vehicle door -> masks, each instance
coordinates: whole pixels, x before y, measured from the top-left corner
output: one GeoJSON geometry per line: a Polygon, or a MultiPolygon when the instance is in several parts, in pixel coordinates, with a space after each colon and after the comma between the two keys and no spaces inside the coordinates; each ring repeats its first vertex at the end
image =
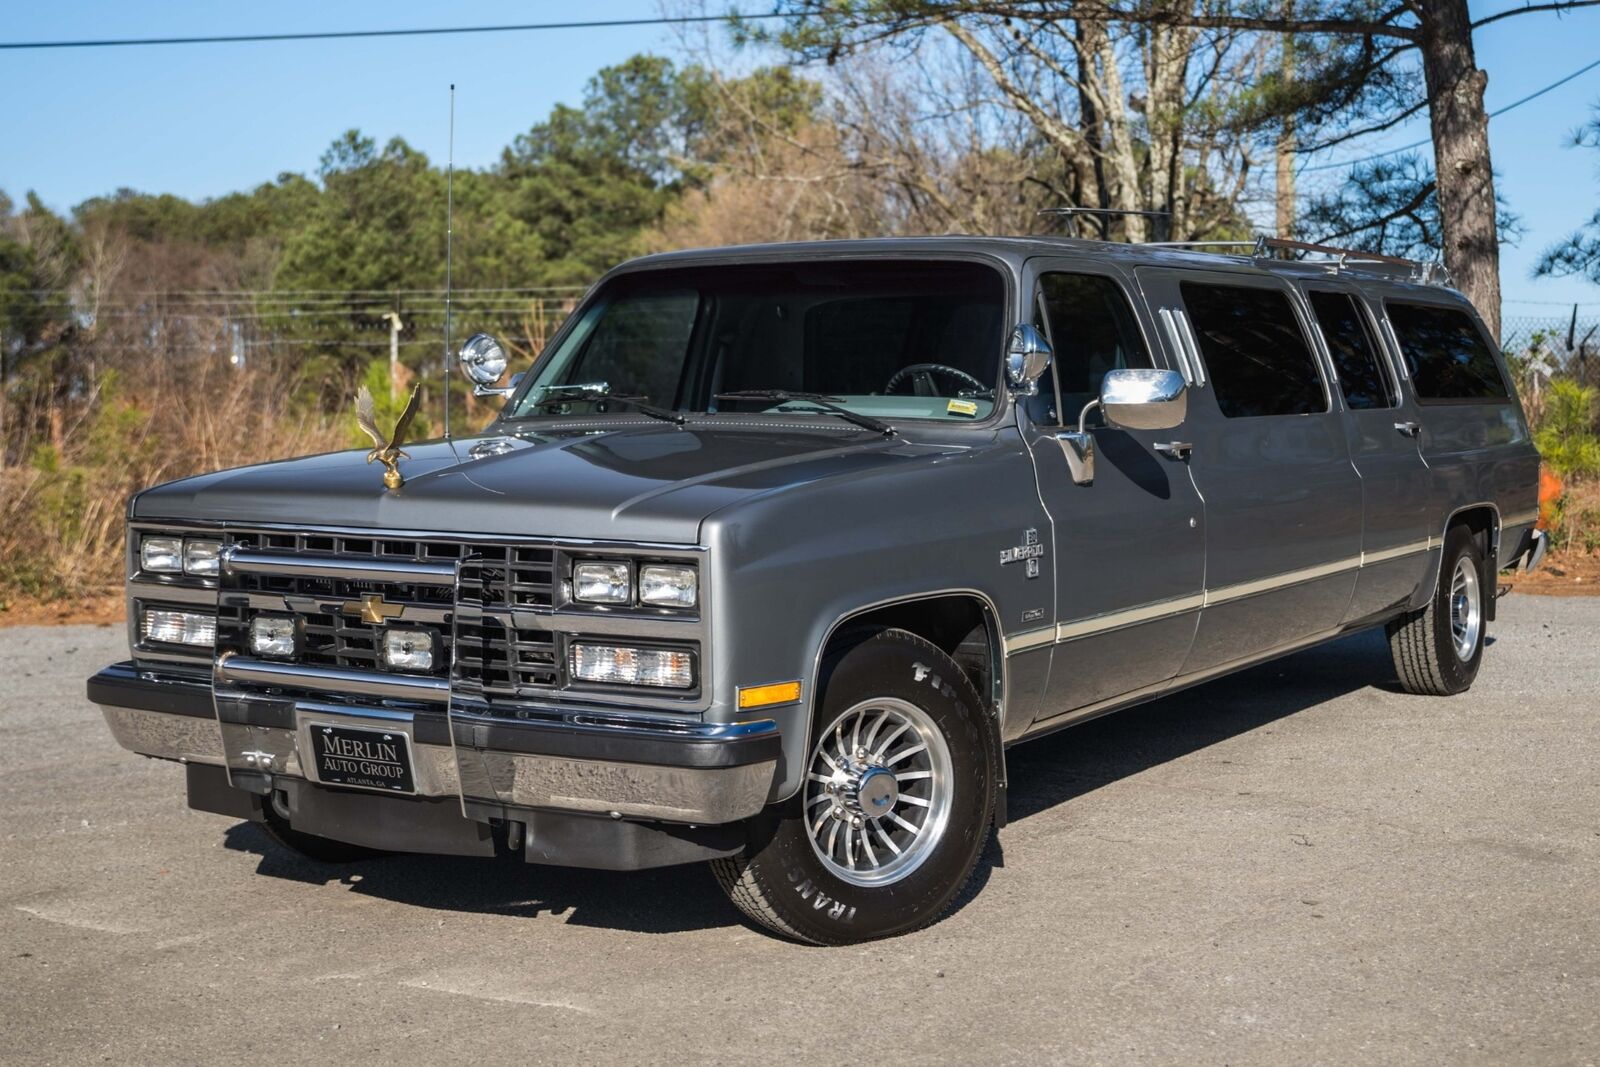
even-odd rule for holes
{"type": "Polygon", "coordinates": [[[1113,268],[1044,259],[1031,261],[1030,276],[1038,324],[1054,349],[1053,363],[1036,396],[1024,405],[1023,428],[1034,459],[1040,494],[1053,525],[1056,586],[1054,648],[1040,720],[1081,711],[1128,693],[1161,686],[1175,676],[1189,652],[1201,603],[1205,563],[1205,514],[1185,464],[1163,458],[1156,446],[1182,434],[1184,430],[1146,431],[1111,428],[1096,410],[1086,420],[1097,453],[1092,484],[1076,484],[1058,433],[1077,428],[1080,411],[1097,396],[1105,371],[1121,367],[1152,367],[1151,321],[1130,297],[1132,278],[1113,268]]]}
{"type": "Polygon", "coordinates": [[[1444,518],[1461,506],[1495,501],[1506,527],[1532,523],[1537,516],[1537,457],[1520,404],[1490,334],[1465,299],[1446,290],[1427,287],[1398,288],[1382,297],[1383,323],[1422,421],[1419,450],[1433,475],[1429,512],[1435,523],[1430,532],[1436,539],[1442,536],[1444,518]]]}
{"type": "Polygon", "coordinates": [[[1338,627],[1349,606],[1360,562],[1362,509],[1360,479],[1352,465],[1342,419],[1320,358],[1309,341],[1304,308],[1283,278],[1255,271],[1214,271],[1138,268],[1139,282],[1197,381],[1190,400],[1189,467],[1206,506],[1208,534],[1205,606],[1184,674],[1206,671],[1254,657],[1338,627]]]}
{"type": "Polygon", "coordinates": [[[1363,523],[1361,561],[1355,592],[1343,621],[1352,622],[1382,613],[1409,600],[1427,564],[1431,475],[1418,446],[1422,418],[1412,399],[1402,393],[1394,360],[1381,342],[1372,308],[1354,284],[1336,279],[1319,279],[1299,284],[1334,375],[1353,464],[1361,478],[1363,523]]]}

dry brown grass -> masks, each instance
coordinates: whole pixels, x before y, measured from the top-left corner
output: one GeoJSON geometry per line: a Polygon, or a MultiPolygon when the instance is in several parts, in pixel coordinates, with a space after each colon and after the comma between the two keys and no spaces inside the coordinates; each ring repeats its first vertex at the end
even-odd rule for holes
{"type": "Polygon", "coordinates": [[[94,392],[63,413],[53,440],[35,442],[23,463],[0,471],[0,608],[11,602],[60,600],[115,588],[122,580],[124,521],[127,499],[144,487],[196,473],[347,446],[346,429],[334,417],[298,413],[291,402],[296,383],[291,373],[265,366],[241,371],[216,358],[182,362],[150,361],[134,371],[100,374],[94,392]]]}

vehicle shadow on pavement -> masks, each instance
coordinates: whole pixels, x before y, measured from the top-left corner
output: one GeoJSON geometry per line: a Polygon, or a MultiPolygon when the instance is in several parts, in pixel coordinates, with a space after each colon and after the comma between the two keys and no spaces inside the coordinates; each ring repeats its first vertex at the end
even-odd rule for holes
{"type": "Polygon", "coordinates": [[[426,909],[521,918],[556,917],[568,925],[603,927],[645,933],[668,933],[739,925],[740,918],[719,890],[706,864],[632,872],[618,872],[530,865],[517,860],[396,854],[336,866],[315,862],[279,846],[254,823],[242,822],[226,830],[225,847],[259,856],[258,875],[314,884],[342,883],[352,892],[426,909]]]}
{"type": "MultiPolygon", "coordinates": [[[[1023,821],[1106,785],[1366,687],[1387,687],[1395,679],[1387,645],[1380,630],[1365,632],[1019,746],[1008,753],[1009,821],[1023,821]]],[[[565,924],[648,933],[672,933],[748,924],[724,898],[705,864],[626,873],[527,865],[514,860],[397,855],[337,866],[316,863],[280,847],[255,825],[245,821],[226,831],[226,847],[260,856],[257,874],[318,885],[338,882],[359,893],[420,908],[521,918],[560,917],[565,924]]],[[[1003,836],[991,840],[973,876],[950,910],[959,911],[978,896],[995,868],[1004,866],[1003,836]]]]}
{"type": "Polygon", "coordinates": [[[1008,753],[1009,819],[1018,822],[1103,786],[1363,688],[1397,688],[1388,644],[1381,629],[1368,630],[1086,723],[1011,749],[1008,753]]]}

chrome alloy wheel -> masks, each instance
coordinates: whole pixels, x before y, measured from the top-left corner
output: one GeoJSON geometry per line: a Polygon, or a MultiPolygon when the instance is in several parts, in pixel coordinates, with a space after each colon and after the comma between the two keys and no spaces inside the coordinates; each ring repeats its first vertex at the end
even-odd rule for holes
{"type": "Polygon", "coordinates": [[[1449,614],[1452,640],[1457,658],[1464,663],[1470,660],[1476,651],[1482,629],[1482,611],[1479,572],[1472,559],[1463,556],[1457,562],[1452,578],[1449,602],[1449,614]]]}
{"type": "Polygon", "coordinates": [[[932,717],[913,704],[892,697],[860,702],[841,713],[821,735],[808,764],[803,804],[808,837],[816,854],[832,874],[851,884],[880,887],[904,879],[926,860],[941,839],[949,819],[952,795],[952,764],[948,744],[932,717]]]}

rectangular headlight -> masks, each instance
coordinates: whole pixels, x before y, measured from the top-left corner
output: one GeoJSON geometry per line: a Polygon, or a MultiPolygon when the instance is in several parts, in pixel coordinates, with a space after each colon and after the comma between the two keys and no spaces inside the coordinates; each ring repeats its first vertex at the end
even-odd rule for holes
{"type": "Polygon", "coordinates": [[[693,608],[697,601],[697,572],[692,566],[648,565],[641,568],[639,582],[640,602],[645,605],[666,607],[693,608]]]}
{"type": "Polygon", "coordinates": [[[590,603],[629,603],[632,599],[630,566],[626,563],[610,562],[579,562],[573,569],[573,600],[590,603]]]}
{"type": "Polygon", "coordinates": [[[183,569],[186,574],[205,577],[219,575],[221,547],[220,541],[191,540],[184,543],[183,569]]]}
{"type": "Polygon", "coordinates": [[[215,645],[216,619],[214,615],[194,613],[168,609],[147,608],[142,611],[140,622],[140,633],[143,640],[156,642],[210,647],[215,645]]]}
{"type": "Polygon", "coordinates": [[[569,648],[569,665],[573,679],[600,684],[646,686],[685,689],[692,687],[694,680],[694,654],[688,651],[574,643],[569,648]]]}
{"type": "Polygon", "coordinates": [[[406,671],[431,671],[434,663],[434,641],[432,633],[426,630],[394,628],[384,632],[383,655],[385,664],[392,669],[406,671]]]}
{"type": "Polygon", "coordinates": [[[146,537],[141,540],[140,553],[140,564],[142,570],[158,573],[181,573],[183,569],[183,543],[180,538],[164,537],[146,537]]]}
{"type": "Polygon", "coordinates": [[[291,616],[259,615],[251,620],[249,643],[250,651],[256,655],[275,658],[289,658],[294,656],[297,650],[299,628],[296,618],[291,616]]]}

